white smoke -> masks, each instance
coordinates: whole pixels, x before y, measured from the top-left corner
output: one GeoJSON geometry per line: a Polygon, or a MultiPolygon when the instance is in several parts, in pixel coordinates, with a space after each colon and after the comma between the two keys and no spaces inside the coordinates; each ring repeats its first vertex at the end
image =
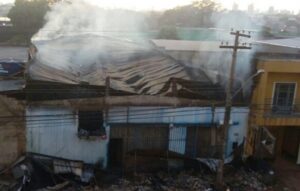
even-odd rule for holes
{"type": "MultiPolygon", "coordinates": [[[[102,43],[104,38],[123,39],[130,34],[133,36],[138,36],[139,32],[145,28],[145,19],[142,14],[136,12],[123,10],[115,10],[105,9],[91,3],[87,0],[74,0],[70,1],[63,1],[54,5],[46,16],[46,24],[33,38],[33,43],[37,46],[38,50],[37,56],[41,62],[58,68],[67,69],[76,71],[84,65],[90,65],[99,61],[99,58],[112,50],[108,46],[109,43],[102,43]],[[95,35],[103,37],[103,38],[95,38],[90,35],[95,35]]],[[[217,36],[219,40],[227,41],[232,44],[234,40],[232,35],[229,35],[230,29],[241,30],[250,30],[255,38],[255,31],[260,31],[260,26],[256,24],[255,19],[240,12],[223,12],[213,16],[216,28],[220,29],[217,36]]],[[[208,57],[196,56],[201,67],[213,73],[219,74],[224,77],[220,82],[226,83],[225,79],[229,72],[229,66],[231,59],[231,51],[225,51],[221,53],[219,52],[208,57]]],[[[236,80],[242,83],[250,76],[251,70],[251,63],[254,50],[247,50],[242,54],[238,54],[236,70],[236,80]]],[[[243,89],[248,89],[252,83],[247,83],[243,89]]]]}
{"type": "Polygon", "coordinates": [[[70,1],[65,1],[58,3],[54,4],[50,11],[45,15],[46,22],[45,26],[33,37],[33,40],[53,39],[62,36],[67,36],[81,34],[85,33],[89,33],[106,36],[122,36],[122,32],[135,32],[141,30],[143,23],[143,18],[139,13],[131,11],[123,10],[115,10],[105,9],[93,4],[83,0],[74,0],[70,1]]]}
{"type": "MultiPolygon", "coordinates": [[[[138,33],[144,28],[144,17],[142,17],[140,13],[127,10],[114,10],[102,8],[86,0],[74,0],[70,1],[64,1],[54,4],[49,12],[45,15],[46,23],[42,29],[38,33],[33,36],[32,41],[36,46],[38,50],[36,57],[43,64],[66,71],[75,73],[77,71],[83,72],[84,68],[95,64],[102,65],[107,64],[104,57],[111,55],[112,52],[118,51],[118,46],[123,41],[125,45],[132,44],[131,50],[139,48],[143,50],[146,47],[137,47],[134,43],[127,39],[129,35],[138,37],[138,33]],[[99,64],[99,60],[103,62],[99,64]]],[[[118,54],[122,54],[120,49],[118,54]]]]}
{"type": "MultiPolygon", "coordinates": [[[[261,37],[260,36],[262,27],[262,23],[257,21],[262,21],[262,18],[258,18],[255,14],[239,11],[230,11],[228,12],[224,12],[221,17],[216,16],[215,21],[217,28],[227,29],[227,34],[223,35],[224,41],[229,41],[230,45],[234,43],[234,36],[229,34],[229,29],[235,31],[239,30],[240,32],[251,36],[251,38],[239,37],[239,45],[243,45],[244,42],[246,46],[251,46],[252,49],[250,50],[239,50],[237,56],[237,60],[235,70],[235,78],[238,82],[236,85],[239,90],[242,85],[244,95],[249,95],[252,85],[252,81],[251,77],[253,66],[252,67],[253,61],[253,57],[256,51],[256,47],[250,45],[257,39],[261,37]]],[[[230,61],[229,61],[226,68],[224,68],[228,74],[230,61]]],[[[227,54],[226,57],[231,56],[227,54]]]]}
{"type": "MultiPolygon", "coordinates": [[[[250,14],[246,12],[238,11],[225,11],[213,15],[213,20],[215,25],[216,35],[217,39],[221,46],[221,41],[226,45],[234,45],[234,35],[229,34],[232,30],[234,32],[238,30],[242,33],[244,33],[251,36],[251,38],[239,37],[239,45],[243,45],[244,42],[246,46],[251,46],[252,50],[238,50],[236,63],[235,70],[235,88],[239,90],[242,85],[244,95],[248,95],[250,92],[252,84],[252,79],[250,79],[252,71],[253,57],[256,51],[256,47],[252,46],[253,42],[260,37],[261,27],[262,29],[262,24],[257,22],[259,19],[261,22],[261,18],[257,18],[250,14]]],[[[206,57],[205,62],[202,62],[202,67],[209,71],[213,71],[216,75],[217,74],[222,78],[220,82],[225,86],[227,83],[228,76],[232,58],[232,49],[222,50],[224,51],[219,51],[206,57]]]]}

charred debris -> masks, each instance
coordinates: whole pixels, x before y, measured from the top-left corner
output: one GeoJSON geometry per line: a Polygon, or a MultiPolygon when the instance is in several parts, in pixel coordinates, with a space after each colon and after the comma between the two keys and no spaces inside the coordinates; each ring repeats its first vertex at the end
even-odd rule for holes
{"type": "MultiPolygon", "coordinates": [[[[35,190],[40,191],[53,190],[57,191],[64,190],[81,190],[85,191],[100,190],[164,190],[180,190],[184,191],[191,190],[211,191],[216,190],[214,186],[215,180],[217,160],[212,159],[193,159],[171,153],[168,160],[163,156],[159,156],[159,160],[152,162],[161,164],[156,164],[156,168],[153,168],[153,164],[145,163],[130,170],[111,168],[104,170],[99,168],[95,165],[90,165],[86,164],[82,161],[75,161],[49,156],[33,153],[29,153],[20,158],[8,167],[0,172],[0,189],[3,191],[17,190],[28,191],[35,190]]],[[[235,158],[225,165],[225,171],[226,175],[225,179],[226,187],[223,189],[232,190],[272,190],[270,186],[275,183],[274,174],[273,170],[265,161],[252,158],[248,158],[245,162],[235,158]]]]}

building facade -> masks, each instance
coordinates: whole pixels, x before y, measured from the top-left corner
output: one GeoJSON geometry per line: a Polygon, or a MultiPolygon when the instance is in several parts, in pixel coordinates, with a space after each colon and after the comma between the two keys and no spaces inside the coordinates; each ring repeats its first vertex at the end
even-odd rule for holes
{"type": "Polygon", "coordinates": [[[274,157],[275,156],[289,155],[299,162],[300,124],[300,91],[299,87],[300,79],[300,59],[292,58],[284,57],[286,58],[264,58],[258,59],[257,66],[257,70],[263,71],[259,76],[254,83],[255,87],[253,91],[249,124],[249,134],[247,144],[247,150],[248,154],[256,154],[260,156],[267,156],[262,153],[267,153],[274,157]]]}
{"type": "MultiPolygon", "coordinates": [[[[179,156],[193,159],[200,158],[218,158],[220,155],[220,150],[219,131],[221,127],[224,116],[224,107],[221,106],[217,107],[202,106],[194,107],[146,106],[113,106],[106,110],[100,107],[96,108],[85,109],[66,107],[63,103],[59,106],[50,106],[52,102],[47,102],[48,106],[39,105],[27,106],[26,113],[26,148],[27,152],[40,154],[72,160],[78,160],[86,163],[100,165],[103,169],[108,165],[125,166],[134,160],[132,158],[132,153],[139,152],[138,157],[142,157],[147,152],[149,156],[143,158],[154,160],[163,153],[169,152],[179,156]]],[[[227,143],[226,156],[229,157],[237,146],[243,144],[246,134],[249,109],[246,107],[233,107],[231,125],[229,129],[227,143]]]]}

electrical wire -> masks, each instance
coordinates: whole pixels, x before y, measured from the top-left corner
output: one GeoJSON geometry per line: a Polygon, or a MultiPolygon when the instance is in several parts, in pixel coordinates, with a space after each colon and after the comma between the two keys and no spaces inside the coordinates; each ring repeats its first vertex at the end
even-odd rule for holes
{"type": "MultiPolygon", "coordinates": [[[[28,119],[18,120],[20,121],[15,120],[12,122],[22,122],[26,121],[27,124],[36,124],[41,125],[42,123],[40,122],[44,122],[48,124],[48,122],[51,122],[52,123],[56,121],[57,123],[66,122],[66,120],[71,120],[78,119],[78,116],[74,115],[73,117],[64,117],[45,119],[28,119]],[[33,123],[36,122],[38,123],[33,123]]],[[[162,116],[164,117],[158,116],[154,116],[140,117],[132,116],[127,119],[132,120],[144,120],[161,118],[165,118],[184,117],[191,116],[191,114],[185,114],[178,114],[167,116],[162,116]]],[[[111,119],[113,120],[107,123],[117,123],[119,122],[127,124],[126,119],[111,119]]],[[[247,114],[250,112],[246,111],[234,111],[230,113],[233,114],[247,114]]],[[[210,112],[204,112],[202,113],[197,113],[197,115],[194,114],[195,116],[200,115],[198,116],[205,115],[213,114],[210,112]]],[[[98,117],[89,117],[88,119],[91,121],[97,121],[99,120],[98,117]]],[[[215,114],[224,114],[224,111],[220,112],[215,112],[215,114]]],[[[112,116],[113,118],[117,118],[121,116],[112,116]]],[[[127,117],[127,115],[123,115],[123,117],[127,117]]]]}
{"type": "MultiPolygon", "coordinates": [[[[162,106],[158,108],[153,108],[154,106],[150,106],[151,108],[145,108],[139,109],[137,105],[132,107],[133,109],[128,111],[130,112],[135,112],[134,116],[141,116],[150,115],[154,114],[148,112],[163,112],[163,114],[175,114],[185,112],[192,112],[192,114],[196,113],[197,114],[202,111],[210,111],[212,110],[211,105],[207,104],[209,105],[204,106],[188,107],[180,107],[162,106]],[[175,111],[173,110],[178,110],[176,109],[183,109],[183,111],[175,111]],[[172,110],[170,111],[162,111],[164,110],[172,110]],[[207,108],[202,108],[205,107],[207,108]]],[[[11,119],[28,117],[31,118],[38,118],[43,117],[41,118],[50,117],[59,117],[63,116],[64,117],[69,116],[73,116],[76,114],[48,114],[44,115],[30,115],[24,116],[26,115],[18,116],[14,115],[6,116],[0,116],[0,119],[11,119]]],[[[118,110],[120,111],[109,111],[109,114],[111,114],[117,117],[124,117],[128,115],[126,114],[122,114],[127,111],[126,111],[118,110]],[[117,114],[120,113],[119,115],[117,114]]],[[[122,107],[117,106],[117,107],[110,108],[111,110],[116,109],[122,109],[120,108],[126,109],[127,107],[120,106],[122,107]]],[[[219,108],[225,108],[223,107],[217,106],[216,109],[219,108]]],[[[255,109],[258,110],[266,110],[264,109],[255,109]]],[[[243,107],[250,107],[248,106],[240,106],[243,107]]],[[[63,107],[59,107],[57,108],[61,108],[63,107]]],[[[51,108],[51,107],[52,106],[48,107],[51,108]]],[[[191,114],[186,114],[189,115],[191,114]]]]}

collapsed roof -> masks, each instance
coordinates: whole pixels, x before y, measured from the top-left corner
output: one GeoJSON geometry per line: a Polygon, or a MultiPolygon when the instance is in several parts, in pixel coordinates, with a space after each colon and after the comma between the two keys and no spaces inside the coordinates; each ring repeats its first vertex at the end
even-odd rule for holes
{"type": "Polygon", "coordinates": [[[44,41],[35,41],[34,44],[37,50],[29,64],[27,74],[30,81],[38,81],[65,84],[68,85],[80,85],[84,84],[90,86],[104,87],[108,76],[110,80],[110,89],[133,94],[160,95],[169,95],[174,89],[174,81],[177,91],[197,95],[197,98],[205,98],[212,99],[225,95],[219,92],[224,90],[218,84],[214,84],[210,78],[200,69],[193,69],[178,62],[158,50],[149,42],[134,42],[126,40],[93,35],[79,35],[63,37],[54,40],[44,41]]]}

